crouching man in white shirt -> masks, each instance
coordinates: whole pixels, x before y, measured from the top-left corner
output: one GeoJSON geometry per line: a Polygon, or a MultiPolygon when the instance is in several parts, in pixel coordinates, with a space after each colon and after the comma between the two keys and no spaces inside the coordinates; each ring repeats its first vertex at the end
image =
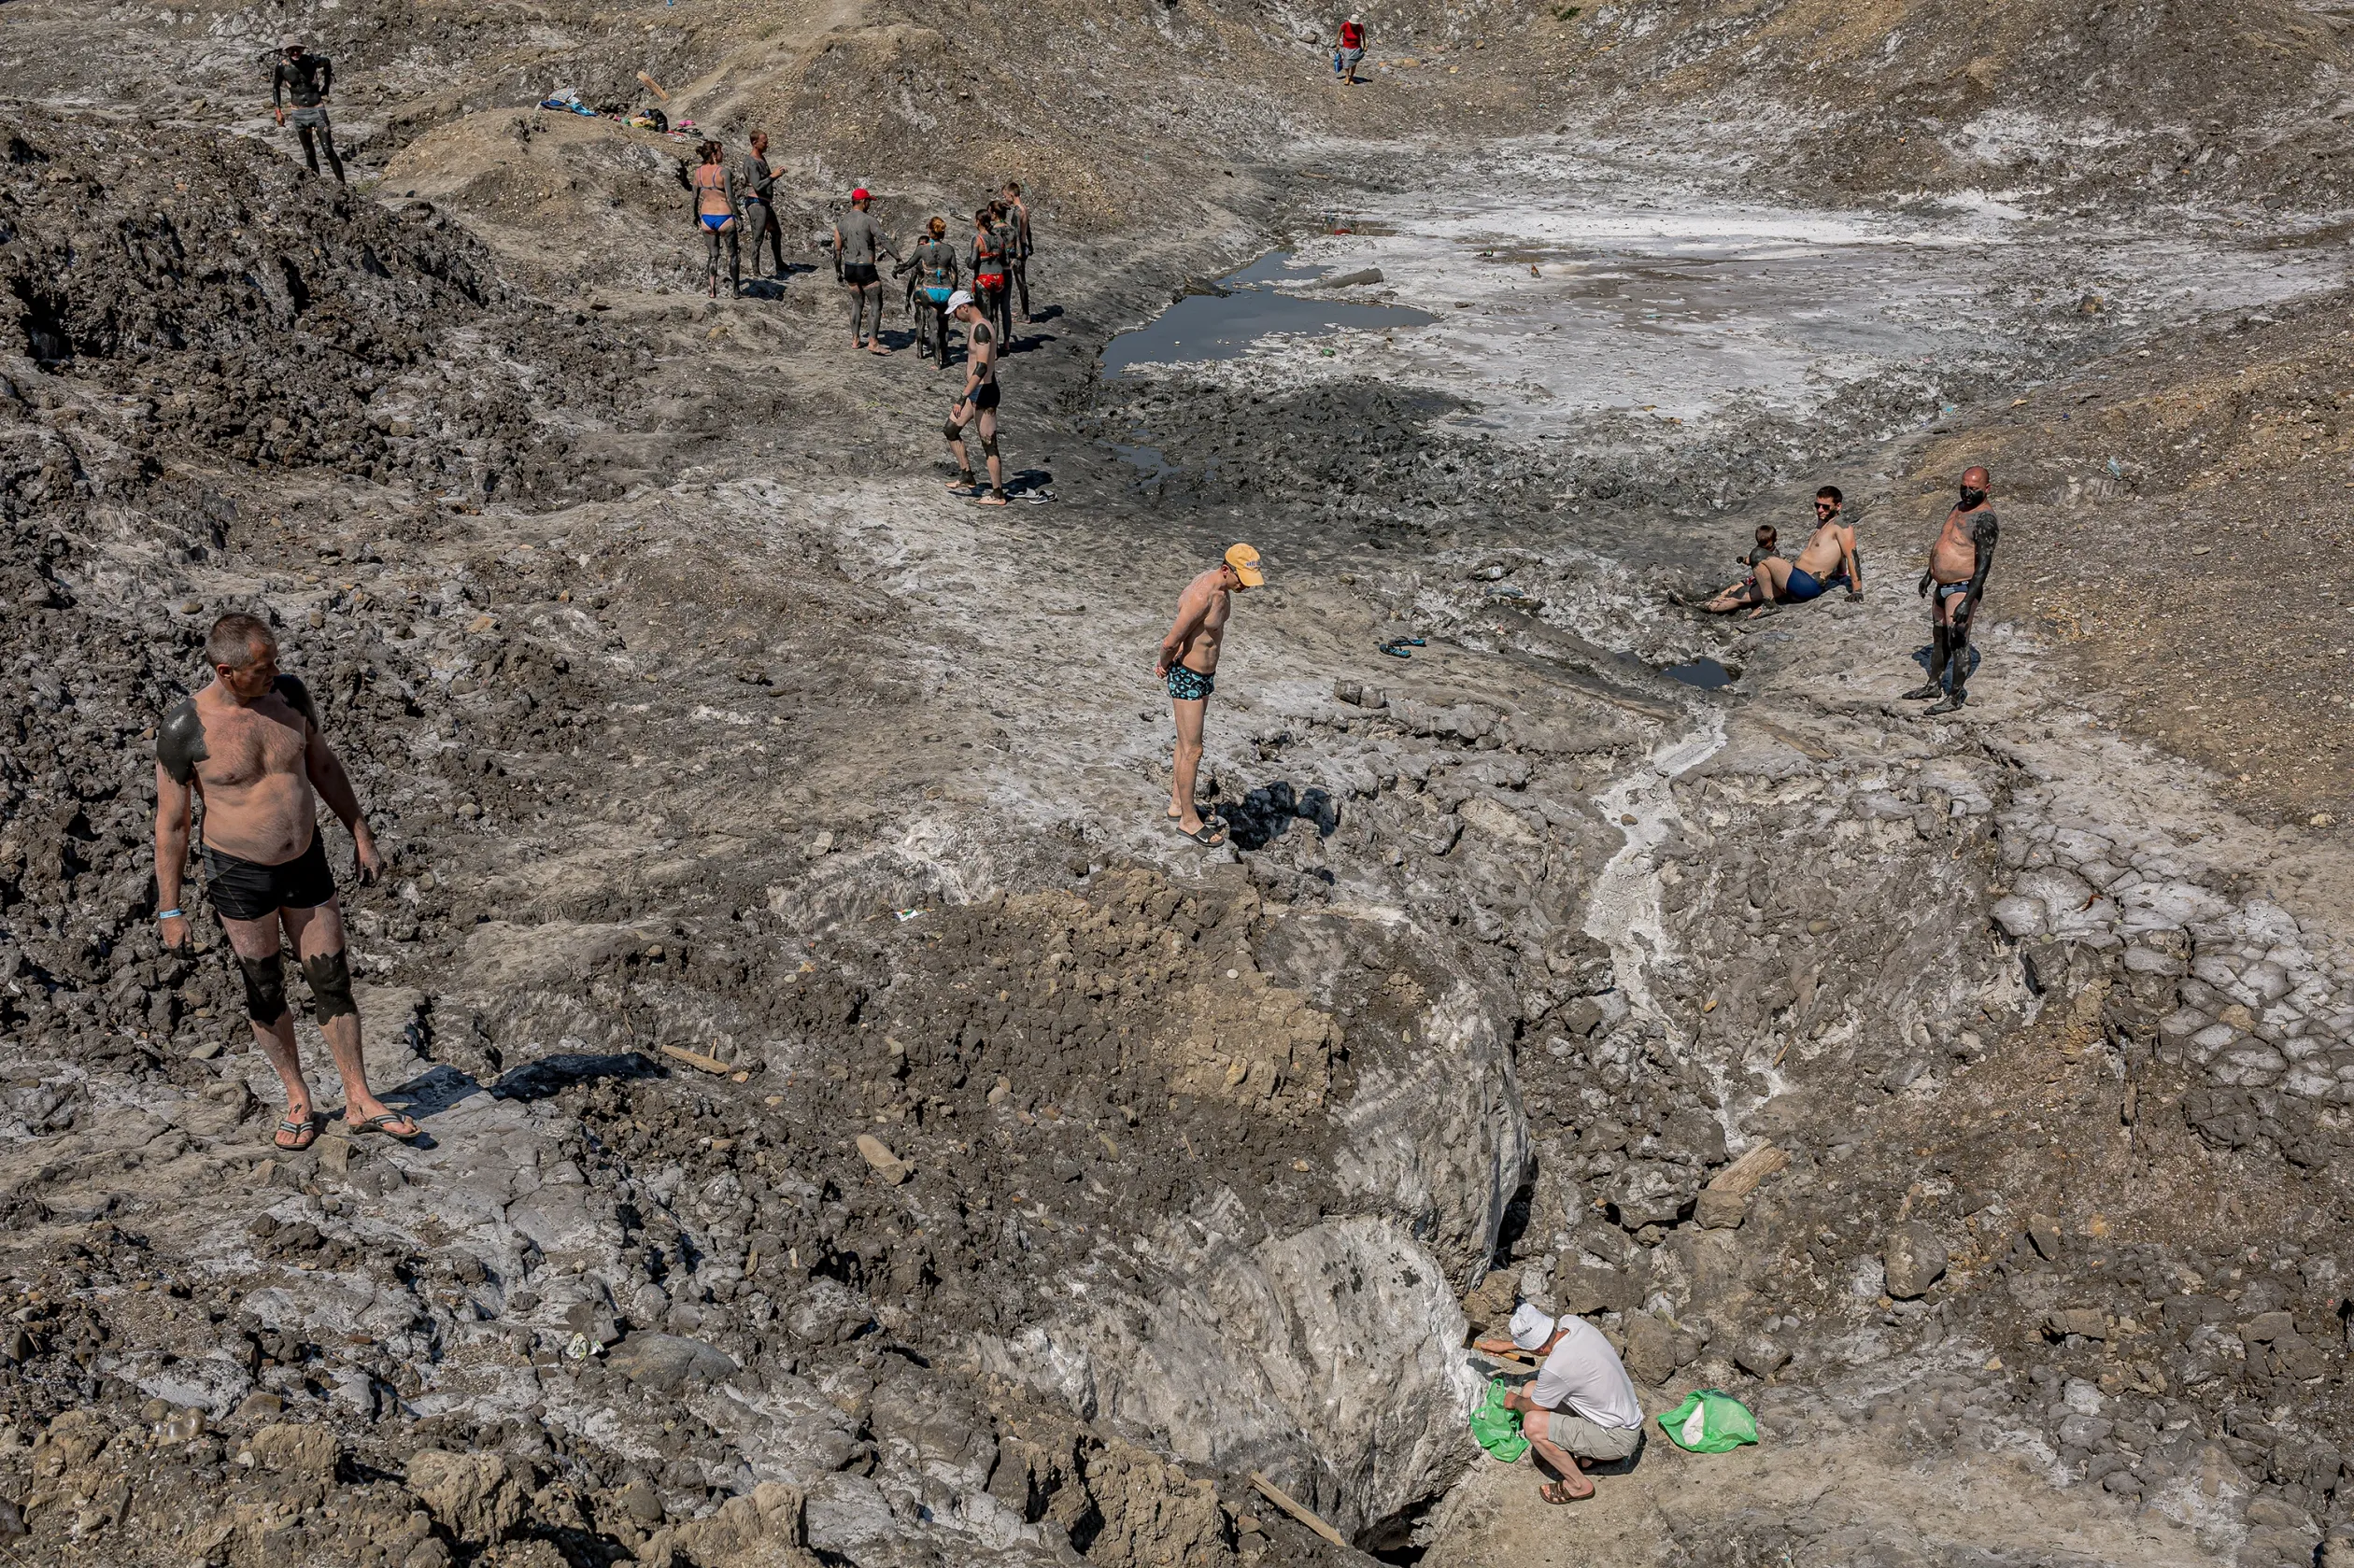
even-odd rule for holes
{"type": "MultiPolygon", "coordinates": [[[[1596,1328],[1577,1316],[1565,1314],[1557,1320],[1523,1302],[1510,1320],[1510,1345],[1543,1357],[1536,1380],[1507,1394],[1506,1407],[1524,1412],[1523,1430],[1538,1456],[1562,1478],[1539,1486],[1539,1496],[1548,1504],[1561,1504],[1593,1496],[1594,1483],[1580,1472],[1592,1464],[1631,1457],[1640,1441],[1643,1414],[1638,1394],[1618,1355],[1596,1328]]],[[[1507,1348],[1504,1340],[1480,1340],[1478,1348],[1494,1353],[1507,1348]]]]}

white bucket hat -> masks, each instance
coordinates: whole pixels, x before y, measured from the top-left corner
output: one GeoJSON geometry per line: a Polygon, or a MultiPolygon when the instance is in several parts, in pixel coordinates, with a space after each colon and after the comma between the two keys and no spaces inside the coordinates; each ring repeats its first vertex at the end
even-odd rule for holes
{"type": "Polygon", "coordinates": [[[1529,1303],[1522,1303],[1513,1313],[1510,1325],[1512,1341],[1522,1349],[1533,1351],[1541,1348],[1553,1335],[1556,1321],[1529,1303]]]}

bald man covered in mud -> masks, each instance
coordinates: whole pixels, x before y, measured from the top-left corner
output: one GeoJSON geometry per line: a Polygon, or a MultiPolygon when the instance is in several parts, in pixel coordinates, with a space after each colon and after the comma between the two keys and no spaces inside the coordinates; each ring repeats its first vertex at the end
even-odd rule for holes
{"type": "Polygon", "coordinates": [[[1991,473],[1984,466],[1973,466],[1962,475],[1957,504],[1950,511],[1934,544],[1918,589],[1922,597],[1932,597],[1933,616],[1928,681],[1902,696],[1907,700],[1939,699],[1923,712],[1930,716],[1960,711],[1966,701],[1966,682],[1970,673],[1970,630],[1994,556],[2000,528],[1991,503],[1991,473]]]}
{"type": "Polygon", "coordinates": [[[207,890],[238,961],[254,1036],[281,1080],[290,1106],[273,1141],[289,1152],[309,1148],[320,1126],[302,1071],[285,988],[281,935],[293,944],[344,1087],[346,1129],[411,1139],[419,1130],[415,1121],[385,1106],[369,1088],[335,884],[316,821],[316,802],[322,798],[353,836],[361,878],[372,883],[384,864],[344,767],[323,737],[310,696],[299,678],[278,672],[277,639],[258,616],[232,614],[216,620],[205,647],[215,679],[166,713],[157,728],[156,914],[164,946],[181,949],[190,939],[190,924],[179,904],[195,801],[204,800],[203,847],[207,890]]]}
{"type": "Polygon", "coordinates": [[[1259,555],[1251,544],[1237,543],[1227,551],[1219,566],[1198,574],[1184,590],[1173,625],[1159,647],[1155,671],[1169,691],[1176,734],[1171,793],[1166,816],[1180,832],[1209,848],[1226,843],[1227,834],[1203,821],[1194,795],[1200,756],[1207,701],[1212,694],[1232,594],[1265,584],[1259,555]]]}

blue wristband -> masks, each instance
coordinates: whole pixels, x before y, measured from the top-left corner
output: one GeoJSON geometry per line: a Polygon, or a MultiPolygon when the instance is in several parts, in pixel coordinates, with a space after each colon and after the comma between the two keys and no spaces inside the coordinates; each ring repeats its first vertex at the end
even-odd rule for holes
{"type": "Polygon", "coordinates": [[[182,910],[175,909],[160,911],[153,917],[159,921],[174,918],[185,918],[182,910]]]}

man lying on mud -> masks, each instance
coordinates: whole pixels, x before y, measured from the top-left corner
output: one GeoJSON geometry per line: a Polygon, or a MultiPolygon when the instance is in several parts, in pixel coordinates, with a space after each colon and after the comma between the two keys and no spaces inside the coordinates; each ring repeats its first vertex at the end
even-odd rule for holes
{"type": "Polygon", "coordinates": [[[1743,584],[1733,586],[1701,608],[1719,614],[1753,604],[1751,619],[1771,613],[1782,603],[1807,602],[1834,587],[1846,586],[1851,600],[1862,598],[1863,579],[1853,530],[1842,521],[1843,494],[1835,485],[1821,487],[1815,497],[1816,526],[1794,561],[1769,555],[1757,561],[1754,575],[1743,584]]]}
{"type": "Polygon", "coordinates": [[[170,709],[157,729],[156,873],[161,939],[169,949],[187,945],[191,926],[179,904],[194,803],[205,800],[203,841],[207,890],[238,960],[255,1037],[282,1081],[290,1107],[273,1140],[289,1152],[309,1148],[320,1127],[300,1064],[281,963],[281,930],[296,951],[345,1091],[345,1126],[406,1139],[418,1136],[418,1123],[377,1100],[366,1081],[360,1024],[346,960],[346,939],[333,880],[316,822],[316,801],[322,798],[352,834],[362,881],[373,882],[384,866],[347,772],[320,732],[310,696],[298,677],[278,673],[277,642],[264,621],[234,613],[217,619],[205,644],[214,681],[170,709]]]}
{"type": "Polygon", "coordinates": [[[1984,466],[1973,466],[1962,475],[1957,504],[1950,512],[1935,542],[1918,590],[1922,597],[1934,593],[1928,681],[1902,695],[1902,699],[1916,700],[1943,698],[1923,712],[1926,716],[1957,712],[1964,706],[1970,669],[1969,631],[1994,555],[2000,529],[1991,501],[1991,473],[1984,466]]]}
{"type": "Polygon", "coordinates": [[[1259,555],[1249,544],[1236,544],[1227,550],[1220,565],[1197,575],[1183,592],[1174,623],[1159,647],[1155,674],[1165,682],[1171,704],[1176,737],[1168,818],[1179,831],[1207,847],[1226,843],[1226,831],[1206,825],[1194,799],[1207,702],[1214,688],[1214,675],[1234,593],[1265,584],[1259,555]]]}
{"type": "Polygon", "coordinates": [[[1539,1459],[1561,1478],[1539,1487],[1540,1499],[1555,1505],[1594,1496],[1595,1483],[1581,1473],[1595,1464],[1628,1459],[1639,1446],[1644,1417],[1639,1399],[1618,1354],[1596,1328],[1571,1313],[1555,1319],[1523,1302],[1511,1316],[1510,1340],[1481,1339],[1474,1348],[1492,1354],[1517,1348],[1543,1358],[1535,1381],[1506,1395],[1505,1407],[1524,1413],[1522,1430],[1539,1459]]]}

